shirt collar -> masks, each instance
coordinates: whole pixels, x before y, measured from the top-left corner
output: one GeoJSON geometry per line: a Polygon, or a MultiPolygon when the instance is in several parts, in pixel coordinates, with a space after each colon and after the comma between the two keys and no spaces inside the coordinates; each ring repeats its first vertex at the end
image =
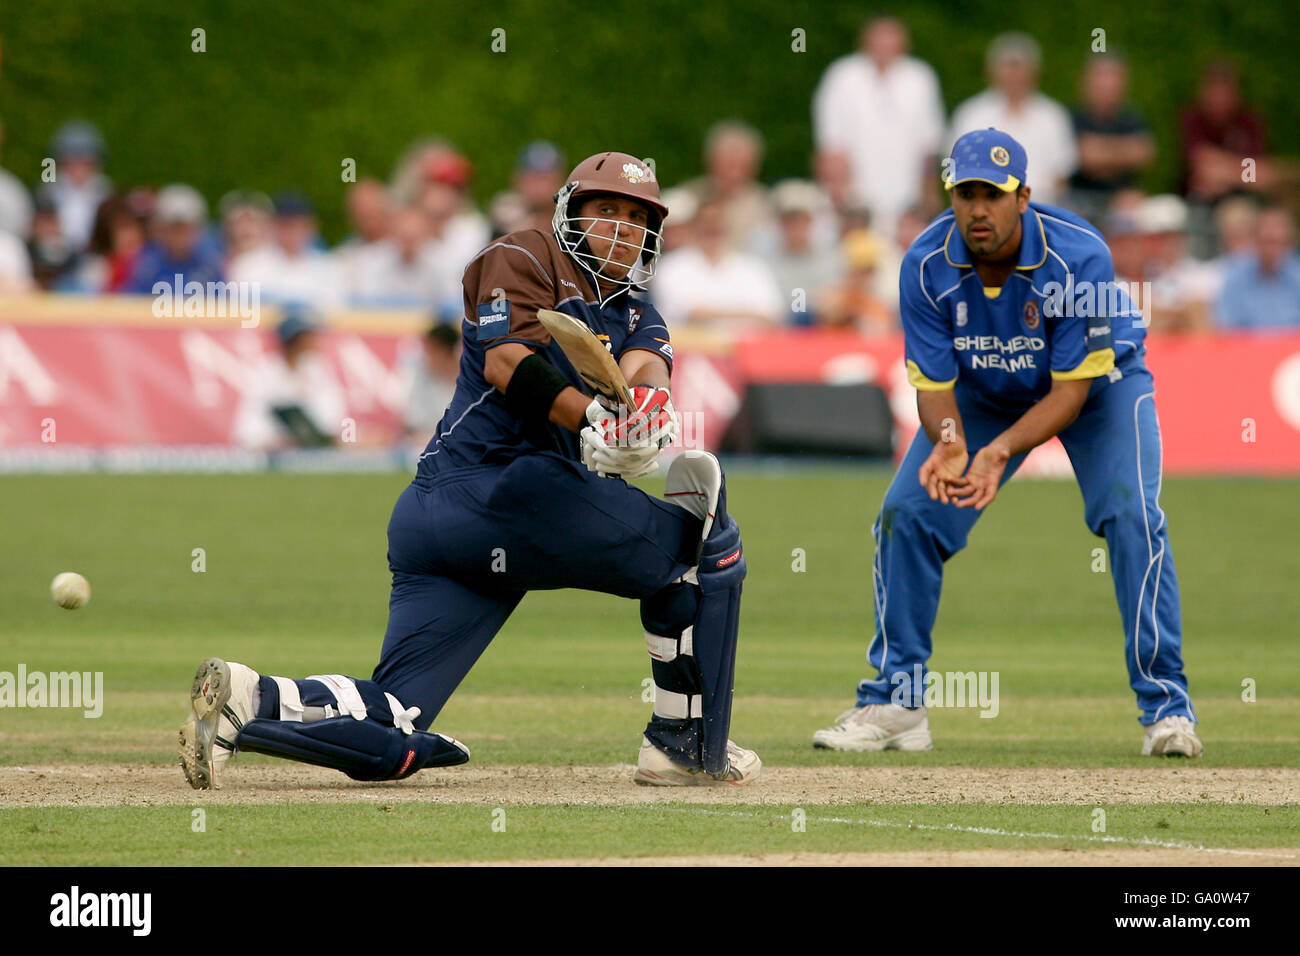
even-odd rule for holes
{"type": "MultiPolygon", "coordinates": [[[[1047,246],[1043,224],[1037,212],[1031,207],[1021,216],[1022,228],[1022,237],[1017,270],[1024,271],[1036,269],[1044,264],[1047,258],[1047,246]]],[[[956,227],[955,220],[950,226],[944,245],[944,253],[948,264],[962,268],[970,268],[972,264],[970,253],[956,227]]]]}

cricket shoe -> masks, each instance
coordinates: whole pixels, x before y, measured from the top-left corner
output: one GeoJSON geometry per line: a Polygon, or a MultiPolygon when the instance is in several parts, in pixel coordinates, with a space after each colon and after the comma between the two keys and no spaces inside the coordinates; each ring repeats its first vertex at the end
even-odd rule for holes
{"type": "Polygon", "coordinates": [[[193,788],[201,790],[218,788],[217,771],[224,768],[235,750],[235,739],[244,723],[255,718],[254,695],[259,683],[259,675],[248,666],[215,658],[204,660],[197,670],[191,690],[191,714],[179,731],[179,762],[187,780],[193,788]]]}
{"type": "Polygon", "coordinates": [[[728,740],[727,745],[728,767],[724,772],[716,776],[708,774],[701,768],[688,768],[671,760],[668,755],[643,737],[634,779],[635,784],[658,786],[703,786],[717,784],[739,785],[751,782],[760,775],[763,763],[755,752],[742,748],[728,740]]]}
{"type": "Polygon", "coordinates": [[[816,731],[813,736],[813,747],[846,751],[880,751],[894,749],[904,751],[932,750],[932,740],[928,724],[928,713],[925,707],[910,709],[892,704],[874,704],[853,708],[839,715],[834,726],[816,731]]]}
{"type": "Polygon", "coordinates": [[[1196,733],[1194,724],[1188,717],[1177,715],[1164,718],[1146,727],[1141,753],[1142,755],[1200,757],[1203,751],[1203,745],[1196,733]]]}

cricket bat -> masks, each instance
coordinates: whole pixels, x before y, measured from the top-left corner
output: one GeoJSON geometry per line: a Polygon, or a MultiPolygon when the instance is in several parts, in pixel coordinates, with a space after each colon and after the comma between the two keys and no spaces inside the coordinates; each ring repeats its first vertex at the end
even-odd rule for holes
{"type": "Polygon", "coordinates": [[[601,395],[630,409],[636,406],[622,372],[612,354],[583,323],[566,314],[554,310],[540,309],[537,314],[539,320],[555,340],[585,382],[601,395]]]}

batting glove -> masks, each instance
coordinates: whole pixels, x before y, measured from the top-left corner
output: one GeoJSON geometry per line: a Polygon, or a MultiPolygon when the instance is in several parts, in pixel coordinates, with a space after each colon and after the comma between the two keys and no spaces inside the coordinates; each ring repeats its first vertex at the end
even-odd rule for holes
{"type": "Polygon", "coordinates": [[[679,432],[679,419],[667,387],[637,386],[631,389],[634,406],[630,408],[622,406],[612,407],[607,398],[599,397],[588,406],[586,416],[589,424],[600,429],[605,434],[605,443],[610,446],[635,447],[650,444],[661,449],[671,443],[679,432]]]}

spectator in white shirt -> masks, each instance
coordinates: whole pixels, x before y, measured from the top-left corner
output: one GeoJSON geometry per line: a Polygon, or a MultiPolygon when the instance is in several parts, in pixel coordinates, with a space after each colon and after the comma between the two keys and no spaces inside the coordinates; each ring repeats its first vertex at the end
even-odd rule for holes
{"type": "Polygon", "coordinates": [[[458,323],[437,322],[421,337],[419,350],[407,355],[403,364],[406,375],[407,398],[402,417],[403,426],[407,436],[416,441],[421,451],[435,431],[455,393],[462,350],[458,323]]]}
{"type": "Polygon", "coordinates": [[[61,233],[74,251],[80,253],[88,246],[99,206],[112,192],[111,182],[100,172],[105,153],[104,141],[97,128],[85,120],[72,120],[62,126],[56,133],[49,147],[55,160],[55,180],[43,185],[40,195],[51,202],[57,211],[61,233]]]}
{"type": "Polygon", "coordinates": [[[355,250],[348,256],[345,269],[346,295],[350,305],[361,307],[432,309],[438,301],[445,273],[438,261],[438,250],[430,238],[427,218],[420,206],[408,205],[399,208],[392,217],[389,236],[355,250]]]}
{"type": "Polygon", "coordinates": [[[473,204],[467,190],[474,171],[470,162],[455,150],[444,148],[431,151],[422,162],[417,203],[426,216],[433,259],[439,274],[434,295],[436,310],[441,313],[463,309],[461,280],[466,265],[492,237],[489,223],[473,204]]]}
{"type": "Polygon", "coordinates": [[[236,414],[233,430],[234,441],[243,447],[265,451],[279,450],[305,444],[325,444],[340,434],[346,409],[343,390],[319,348],[319,328],[304,310],[290,306],[276,330],[279,350],[263,357],[253,372],[236,414]],[[326,441],[315,442],[293,432],[285,422],[296,420],[305,422],[326,441]]]}
{"type": "Polygon", "coordinates": [[[224,248],[227,261],[231,261],[246,253],[268,244],[271,240],[271,225],[274,208],[270,198],[257,191],[239,189],[230,191],[221,198],[218,205],[224,248]]]}
{"type": "Polygon", "coordinates": [[[987,64],[992,87],[956,107],[945,142],[945,155],[960,136],[970,131],[993,127],[1008,133],[1024,146],[1030,161],[1027,171],[1028,185],[1032,187],[1034,202],[1056,205],[1065,201],[1066,182],[1078,165],[1078,156],[1072,120],[1066,108],[1037,90],[1041,58],[1039,47],[1032,37],[1022,33],[1006,33],[995,38],[988,49],[987,64]]]}
{"type": "Polygon", "coordinates": [[[0,295],[23,293],[34,290],[31,260],[26,246],[18,236],[0,230],[0,295]]]}
{"type": "Polygon", "coordinates": [[[792,325],[815,325],[820,321],[818,313],[822,294],[839,279],[845,269],[833,224],[828,232],[824,227],[830,201],[814,183],[790,178],[776,185],[772,193],[779,224],[770,238],[755,249],[767,263],[790,310],[787,319],[792,325]]]}
{"type": "Polygon", "coordinates": [[[736,251],[730,246],[726,225],[724,204],[710,197],[701,203],[690,226],[690,244],[662,257],[651,289],[656,306],[671,327],[699,326],[736,330],[780,323],[790,308],[767,265],[759,258],[736,251]]]}
{"type": "Polygon", "coordinates": [[[229,263],[228,280],[259,283],[261,300],[265,302],[303,304],[325,309],[338,307],[342,300],[342,286],[337,265],[333,258],[316,247],[317,223],[313,208],[306,196],[286,191],[273,199],[275,214],[272,232],[274,241],[246,252],[229,263]]]}
{"type": "Polygon", "coordinates": [[[944,111],[937,74],[926,62],[908,55],[910,40],[906,26],[894,17],[878,17],[867,22],[860,33],[860,51],[837,59],[825,71],[813,97],[813,121],[819,178],[839,207],[858,206],[870,211],[873,230],[891,234],[895,220],[906,210],[919,205],[937,214],[938,198],[933,186],[944,127],[944,111]]]}
{"type": "Polygon", "coordinates": [[[764,144],[761,134],[748,124],[735,120],[724,120],[713,125],[706,135],[704,147],[705,174],[682,183],[680,187],[693,193],[699,201],[708,198],[722,203],[729,241],[734,248],[743,249],[749,245],[755,234],[771,223],[772,213],[766,188],[757,180],[764,154],[764,144]]]}
{"type": "MultiPolygon", "coordinates": [[[[0,168],[0,234],[6,233],[24,241],[29,237],[33,210],[32,199],[27,189],[17,177],[5,169],[0,168]]],[[[3,147],[4,127],[0,122],[0,147],[3,147]]]]}

